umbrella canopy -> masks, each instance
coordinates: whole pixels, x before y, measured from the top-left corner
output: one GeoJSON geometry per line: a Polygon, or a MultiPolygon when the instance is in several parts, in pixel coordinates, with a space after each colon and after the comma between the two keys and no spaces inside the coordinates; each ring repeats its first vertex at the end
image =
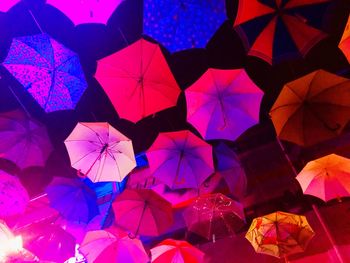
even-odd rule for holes
{"type": "Polygon", "coordinates": [[[1,170],[0,171],[0,218],[16,215],[24,213],[29,201],[29,197],[27,191],[22,185],[18,178],[10,175],[1,170]]]}
{"type": "Polygon", "coordinates": [[[72,167],[78,170],[94,182],[105,182],[112,181],[121,182],[134,167],[137,167],[131,140],[118,131],[109,124],[105,122],[93,122],[89,123],[83,122],[79,122],[72,132],[64,142],[68,151],[72,167]]]}
{"type": "Polygon", "coordinates": [[[138,239],[134,238],[134,239],[129,238],[127,234],[122,232],[117,233],[112,229],[106,229],[108,230],[88,231],[79,249],[80,251],[85,257],[89,263],[123,262],[132,263],[145,263],[149,262],[149,258],[143,247],[142,242],[138,239]]]}
{"type": "Polygon", "coordinates": [[[292,142],[302,146],[309,146],[334,137],[341,133],[341,132],[350,119],[350,80],[322,70],[318,70],[286,84],[271,109],[270,114],[277,134],[280,139],[292,142]]]}
{"type": "Polygon", "coordinates": [[[113,204],[113,208],[115,216],[115,221],[117,225],[129,231],[136,236],[138,235],[151,236],[157,236],[165,232],[173,223],[173,216],[171,204],[153,191],[148,189],[138,189],[132,190],[126,189],[122,194],[117,197],[113,204]]]}
{"type": "Polygon", "coordinates": [[[168,262],[175,263],[200,263],[204,262],[204,253],[198,249],[187,242],[186,241],[182,241],[170,239],[166,239],[160,243],[155,247],[151,249],[152,260],[150,261],[153,263],[170,263],[168,262]]]}
{"type": "Polygon", "coordinates": [[[280,258],[286,256],[302,252],[305,250],[309,242],[314,237],[314,232],[308,223],[305,216],[278,211],[261,217],[259,217],[254,219],[245,237],[253,246],[256,252],[266,254],[280,258]]]}
{"type": "Polygon", "coordinates": [[[46,161],[52,150],[52,146],[45,126],[37,121],[31,118],[22,111],[18,110],[0,113],[0,152],[1,158],[7,159],[13,162],[22,169],[32,166],[44,166],[46,161]]]}
{"type": "Polygon", "coordinates": [[[161,43],[172,52],[178,51],[191,48],[204,48],[209,40],[214,34],[221,24],[225,21],[226,17],[225,0],[185,0],[181,1],[165,0],[144,0],[144,15],[143,32],[161,43]]]}
{"type": "Polygon", "coordinates": [[[40,260],[45,261],[52,261],[58,263],[62,263],[71,257],[75,255],[75,248],[76,242],[74,237],[57,225],[51,224],[33,224],[29,227],[28,232],[21,233],[23,234],[21,235],[27,239],[24,243],[24,247],[35,254],[40,260]]]}
{"type": "Polygon", "coordinates": [[[350,63],[350,16],[349,16],[343,35],[339,44],[339,47],[342,51],[346,57],[349,63],[350,63]]]}
{"type": "Polygon", "coordinates": [[[87,223],[94,217],[99,214],[99,209],[97,204],[97,200],[95,192],[86,185],[82,180],[78,179],[71,179],[60,177],[55,177],[54,179],[46,189],[46,192],[50,201],[50,206],[54,208],[65,218],[72,221],[77,221],[87,223]]]}
{"type": "Polygon", "coordinates": [[[179,131],[177,132],[170,132],[160,133],[155,141],[146,153],[149,163],[150,171],[152,175],[173,189],[190,188],[197,188],[214,172],[214,168],[212,156],[212,147],[207,143],[188,131],[179,131]]]}
{"type": "Polygon", "coordinates": [[[0,12],[6,12],[15,5],[21,1],[22,0],[5,0],[7,1],[2,1],[0,4],[0,12]]]}
{"type": "Polygon", "coordinates": [[[319,5],[330,0],[268,0],[264,1],[254,0],[239,0],[238,10],[234,24],[234,27],[241,37],[249,51],[248,55],[256,56],[271,64],[278,62],[296,55],[301,56],[305,56],[312,47],[327,35],[316,28],[321,28],[323,10],[326,5],[319,5]]]}
{"type": "Polygon", "coordinates": [[[242,205],[220,193],[205,195],[200,196],[194,200],[184,212],[184,218],[189,231],[190,231],[208,239],[213,239],[225,237],[233,234],[242,228],[245,222],[245,218],[242,205]]]}
{"type": "Polygon", "coordinates": [[[73,52],[46,34],[37,35],[14,38],[11,45],[9,52],[3,64],[3,65],[24,87],[33,97],[46,112],[74,109],[87,87],[87,84],[80,64],[78,55],[73,52]]]}
{"type": "Polygon", "coordinates": [[[180,89],[167,63],[159,46],[144,39],[141,39],[120,51],[98,61],[97,71],[95,76],[109,97],[120,117],[136,122],[147,116],[176,105],[178,97],[180,93],[180,89]]]}
{"type": "Polygon", "coordinates": [[[332,199],[343,197],[350,196],[350,159],[335,154],[331,154],[312,161],[309,161],[296,178],[301,186],[304,194],[312,195],[317,197],[327,202],[332,199]]]}
{"type": "Polygon", "coordinates": [[[47,0],[46,2],[60,10],[63,13],[76,25],[88,23],[98,23],[106,25],[109,19],[113,13],[117,8],[122,1],[123,0],[106,0],[102,1],[96,0],[83,0],[85,1],[77,0],[68,1],[54,0],[47,0]]]}
{"type": "Polygon", "coordinates": [[[216,169],[218,174],[222,176],[226,182],[228,187],[230,190],[231,194],[237,198],[241,198],[245,196],[247,185],[247,180],[245,172],[235,152],[225,144],[221,141],[214,149],[215,154],[217,161],[217,165],[216,169]]]}
{"type": "Polygon", "coordinates": [[[213,139],[218,139],[235,140],[248,128],[258,123],[259,119],[260,104],[264,93],[253,83],[246,73],[244,69],[227,70],[215,69],[210,68],[191,86],[185,91],[187,106],[187,121],[193,125],[200,133],[202,137],[208,140],[213,139]]]}

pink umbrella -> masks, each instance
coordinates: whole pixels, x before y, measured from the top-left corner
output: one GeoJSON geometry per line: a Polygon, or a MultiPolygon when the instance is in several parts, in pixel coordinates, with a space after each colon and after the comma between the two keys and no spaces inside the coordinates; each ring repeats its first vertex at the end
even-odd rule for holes
{"type": "Polygon", "coordinates": [[[200,133],[202,137],[208,140],[215,139],[221,139],[234,140],[244,132],[248,128],[258,123],[259,117],[260,104],[264,93],[256,86],[243,69],[228,70],[214,69],[210,68],[191,86],[185,91],[187,106],[187,121],[193,125],[200,133]]]}
{"type": "Polygon", "coordinates": [[[108,229],[106,230],[88,231],[79,249],[80,251],[85,257],[89,263],[125,262],[130,263],[145,263],[149,262],[149,258],[143,247],[142,242],[138,239],[134,238],[134,239],[129,238],[127,234],[121,232],[114,229],[108,229]]]}
{"type": "Polygon", "coordinates": [[[156,140],[146,153],[152,175],[160,180],[173,189],[190,188],[197,188],[214,172],[214,168],[212,156],[212,147],[207,143],[188,131],[180,131],[176,132],[172,132],[160,133],[156,140]]]}
{"type": "Polygon", "coordinates": [[[29,197],[27,191],[22,185],[18,178],[10,175],[0,170],[0,218],[5,217],[16,215],[24,213],[29,201],[29,197]]]}
{"type": "Polygon", "coordinates": [[[21,1],[22,0],[3,0],[5,1],[1,1],[0,6],[0,12],[6,12],[15,5],[21,1]]]}
{"type": "Polygon", "coordinates": [[[98,61],[97,71],[95,77],[100,83],[110,99],[121,118],[127,119],[133,122],[136,122],[145,117],[167,108],[175,106],[180,93],[180,89],[165,59],[159,46],[144,39],[143,38],[122,50],[98,61]]]}
{"type": "Polygon", "coordinates": [[[112,181],[121,182],[136,165],[136,162],[131,140],[107,123],[105,122],[94,122],[90,123],[80,122],[77,125],[65,141],[66,146],[69,154],[72,167],[76,169],[86,176],[94,182],[105,182],[112,181]]]}
{"type": "Polygon", "coordinates": [[[142,189],[132,190],[126,189],[122,194],[117,197],[113,204],[113,208],[115,216],[115,221],[117,225],[129,231],[137,237],[138,234],[148,236],[157,236],[165,232],[173,223],[173,216],[171,204],[153,191],[148,189],[142,189]]]}
{"type": "Polygon", "coordinates": [[[227,197],[220,193],[215,194],[199,196],[184,212],[184,218],[189,231],[209,239],[213,238],[213,242],[218,237],[222,238],[234,234],[244,226],[245,218],[243,208],[241,204],[227,197]]]}
{"type": "Polygon", "coordinates": [[[205,254],[201,251],[187,242],[186,241],[182,241],[170,239],[166,239],[159,244],[155,247],[151,249],[152,258],[151,262],[154,263],[200,263],[204,262],[204,258],[205,254]]]}
{"type": "Polygon", "coordinates": [[[87,23],[96,23],[107,24],[110,17],[122,1],[123,0],[83,0],[85,1],[79,0],[64,1],[60,0],[47,0],[47,4],[49,4],[55,7],[65,14],[66,16],[70,18],[75,25],[87,23]]]}
{"type": "Polygon", "coordinates": [[[18,166],[23,169],[30,166],[43,166],[45,163],[52,150],[52,146],[45,126],[37,121],[31,118],[22,111],[18,110],[7,112],[0,114],[0,156],[13,162],[18,166]]]}

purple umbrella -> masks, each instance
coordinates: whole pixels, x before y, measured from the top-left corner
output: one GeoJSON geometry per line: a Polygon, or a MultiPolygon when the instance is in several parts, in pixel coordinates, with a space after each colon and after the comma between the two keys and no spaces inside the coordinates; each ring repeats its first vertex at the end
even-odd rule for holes
{"type": "Polygon", "coordinates": [[[6,69],[15,77],[34,98],[46,112],[50,112],[60,110],[74,109],[80,98],[86,89],[87,85],[79,60],[79,56],[46,34],[37,35],[14,38],[11,45],[10,50],[3,64],[6,69]]]}
{"type": "Polygon", "coordinates": [[[214,152],[217,160],[217,164],[216,169],[218,174],[222,176],[226,182],[232,195],[238,198],[242,198],[245,194],[247,185],[247,180],[244,169],[241,167],[240,162],[235,152],[231,149],[225,144],[221,142],[221,143],[214,148],[214,152]]]}
{"type": "Polygon", "coordinates": [[[0,218],[10,216],[17,215],[25,212],[25,210],[29,201],[29,197],[27,192],[20,182],[19,179],[4,172],[0,170],[0,218]]]}
{"type": "Polygon", "coordinates": [[[99,211],[97,203],[97,198],[95,192],[86,185],[82,180],[78,179],[71,179],[60,177],[56,177],[50,185],[46,189],[47,194],[50,201],[50,206],[56,209],[65,218],[71,221],[75,221],[87,223],[94,217],[99,214],[99,211]]]}
{"type": "Polygon", "coordinates": [[[45,126],[30,117],[20,110],[13,111],[7,112],[0,114],[0,157],[9,160],[13,162],[22,169],[31,166],[43,166],[52,150],[52,147],[45,126]]]}

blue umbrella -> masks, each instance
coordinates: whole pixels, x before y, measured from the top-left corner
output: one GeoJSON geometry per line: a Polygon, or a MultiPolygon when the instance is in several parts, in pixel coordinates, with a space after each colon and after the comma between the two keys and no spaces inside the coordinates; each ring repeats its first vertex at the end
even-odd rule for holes
{"type": "Polygon", "coordinates": [[[144,34],[148,35],[162,44],[172,52],[190,48],[201,48],[205,47],[208,41],[213,35],[218,28],[226,20],[225,0],[144,0],[144,34]]]}
{"type": "Polygon", "coordinates": [[[99,214],[99,209],[97,204],[97,200],[95,192],[85,184],[82,180],[78,179],[71,179],[59,177],[56,177],[52,182],[46,189],[47,194],[50,201],[50,206],[54,208],[65,218],[72,221],[77,221],[87,223],[94,217],[99,214]]]}
{"type": "Polygon", "coordinates": [[[11,45],[9,52],[2,65],[16,78],[41,106],[46,112],[50,112],[60,110],[74,109],[87,87],[87,84],[80,63],[78,55],[46,34],[37,35],[14,38],[11,45]]]}

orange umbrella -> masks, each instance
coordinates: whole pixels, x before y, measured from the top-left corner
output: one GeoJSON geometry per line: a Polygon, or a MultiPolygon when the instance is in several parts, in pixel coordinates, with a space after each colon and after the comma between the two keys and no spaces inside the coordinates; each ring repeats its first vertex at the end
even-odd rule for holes
{"type": "Polygon", "coordinates": [[[280,139],[292,142],[302,146],[308,146],[336,136],[341,133],[350,118],[350,80],[322,70],[318,70],[286,84],[283,88],[275,103],[272,107],[270,114],[277,134],[280,139]]]}
{"type": "Polygon", "coordinates": [[[245,237],[253,246],[256,252],[266,254],[280,258],[286,257],[289,255],[303,252],[306,248],[309,242],[314,237],[314,232],[308,223],[305,216],[278,211],[273,213],[260,217],[254,219],[245,237]]]}
{"type": "Polygon", "coordinates": [[[339,47],[343,52],[350,64],[350,16],[349,16],[342,38],[339,44],[339,47]]]}
{"type": "Polygon", "coordinates": [[[312,195],[317,197],[325,201],[346,196],[350,196],[350,159],[339,156],[335,154],[331,154],[321,158],[311,161],[303,168],[296,178],[301,186],[304,194],[312,195]]]}

